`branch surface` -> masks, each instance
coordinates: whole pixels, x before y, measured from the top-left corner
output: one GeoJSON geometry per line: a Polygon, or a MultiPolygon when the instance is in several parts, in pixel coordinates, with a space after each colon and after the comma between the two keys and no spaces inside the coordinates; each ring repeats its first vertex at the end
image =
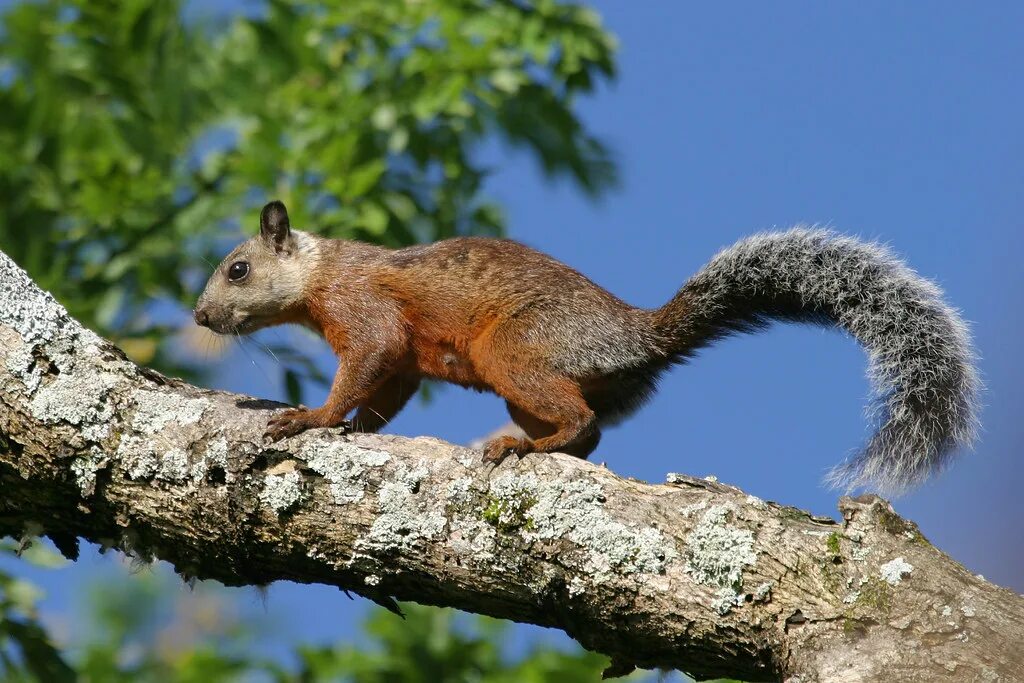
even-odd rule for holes
{"type": "Polygon", "coordinates": [[[216,579],[228,585],[266,584],[278,580],[335,585],[394,608],[394,599],[444,606],[562,629],[586,647],[612,656],[611,675],[639,667],[679,668],[699,679],[720,676],[752,681],[1024,681],[1024,598],[975,576],[931,545],[913,524],[897,516],[886,502],[874,496],[840,499],[841,523],[753,497],[727,485],[675,474],[659,486],[620,477],[599,466],[564,455],[533,455],[485,466],[476,452],[434,439],[312,431],[268,447],[260,439],[268,417],[280,404],[195,387],[132,364],[122,352],[76,322],[5,255],[0,257],[0,534],[46,533],[69,556],[77,554],[77,538],[171,562],[182,576],[216,579]]]}

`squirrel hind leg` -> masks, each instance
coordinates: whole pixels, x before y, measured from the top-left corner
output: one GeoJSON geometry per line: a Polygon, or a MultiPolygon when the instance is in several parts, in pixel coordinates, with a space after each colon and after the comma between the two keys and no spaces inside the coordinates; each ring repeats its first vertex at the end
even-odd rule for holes
{"type": "Polygon", "coordinates": [[[505,401],[511,418],[527,435],[533,441],[531,450],[538,452],[559,451],[585,460],[595,450],[601,438],[601,432],[594,421],[579,433],[577,437],[560,445],[549,446],[553,443],[557,444],[564,439],[565,434],[559,435],[559,431],[555,425],[542,419],[510,402],[505,401]]]}
{"type": "Polygon", "coordinates": [[[600,439],[597,417],[584,396],[580,382],[552,362],[550,356],[535,346],[528,346],[524,340],[523,319],[498,328],[489,337],[479,340],[472,359],[482,380],[497,394],[506,400],[513,418],[531,439],[521,439],[515,444],[510,438],[492,440],[485,447],[485,458],[499,461],[510,448],[521,455],[523,450],[530,452],[569,452],[580,457],[588,456],[600,439]]]}
{"type": "Polygon", "coordinates": [[[600,426],[614,426],[630,416],[646,403],[653,395],[657,387],[657,379],[664,366],[652,365],[647,367],[634,368],[627,372],[614,373],[604,377],[590,379],[585,385],[584,396],[586,402],[596,415],[600,426]]]}

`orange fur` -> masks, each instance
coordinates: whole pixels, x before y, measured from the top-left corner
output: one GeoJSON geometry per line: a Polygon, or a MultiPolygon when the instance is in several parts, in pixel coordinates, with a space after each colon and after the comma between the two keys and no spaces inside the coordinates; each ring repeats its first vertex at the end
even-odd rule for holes
{"type": "Polygon", "coordinates": [[[266,434],[275,440],[310,428],[341,426],[354,410],[353,428],[368,431],[380,430],[405,404],[425,377],[499,394],[528,437],[495,439],[485,446],[485,458],[497,461],[509,453],[564,451],[586,458],[600,439],[598,405],[605,417],[616,418],[619,380],[606,381],[608,373],[623,365],[641,363],[640,374],[668,363],[653,329],[652,313],[629,306],[566,265],[513,241],[465,237],[394,251],[362,243],[326,239],[291,230],[284,205],[272,201],[261,214],[261,235],[236,247],[211,278],[196,308],[196,321],[218,331],[248,332],[271,325],[297,322],[323,335],[340,361],[325,405],[314,409],[290,409],[271,418],[266,434]],[[231,280],[231,264],[247,263],[246,276],[231,280]]]}
{"type": "Polygon", "coordinates": [[[499,437],[485,444],[484,458],[497,461],[511,453],[563,451],[585,458],[601,440],[599,427],[624,419],[653,395],[659,375],[671,364],[684,362],[701,348],[729,334],[758,329],[773,320],[800,321],[847,328],[871,351],[873,377],[887,386],[877,405],[887,419],[863,453],[836,472],[837,480],[859,484],[874,479],[894,489],[916,483],[948,461],[952,445],[969,443],[974,435],[977,382],[967,328],[936,290],[881,248],[819,231],[800,229],[751,237],[718,254],[663,306],[652,311],[630,306],[563,263],[511,240],[458,238],[395,250],[355,242],[326,239],[291,229],[285,206],[275,200],[261,211],[259,235],[235,247],[213,273],[194,310],[195,322],[221,333],[245,334],[273,324],[300,323],[322,334],[340,360],[327,402],[317,409],[290,409],[270,419],[266,435],[277,439],[314,427],[338,427],[353,410],[355,429],[377,431],[403,407],[424,377],[500,394],[526,437],[499,437]]]}
{"type": "MultiPolygon", "coordinates": [[[[401,409],[424,377],[499,394],[507,400],[511,416],[530,435],[530,439],[499,439],[487,445],[486,458],[497,461],[510,452],[566,450],[584,457],[596,446],[599,436],[594,413],[587,405],[580,382],[546,368],[548,351],[543,345],[533,349],[515,341],[515,319],[505,292],[480,289],[467,292],[466,283],[429,260],[395,268],[380,252],[354,265],[322,245],[322,266],[315,272],[304,295],[305,311],[290,316],[291,322],[301,322],[320,331],[339,358],[339,369],[325,405],[315,410],[287,413],[271,422],[272,437],[315,426],[336,426],[353,410],[358,408],[353,427],[362,431],[377,431],[401,409]]],[[[475,267],[494,267],[493,257],[516,258],[522,246],[507,242],[469,244],[462,254],[465,261],[479,261],[475,267]],[[478,253],[473,246],[485,246],[485,253],[478,253]]],[[[335,251],[345,251],[345,243],[334,243],[335,251]]]]}

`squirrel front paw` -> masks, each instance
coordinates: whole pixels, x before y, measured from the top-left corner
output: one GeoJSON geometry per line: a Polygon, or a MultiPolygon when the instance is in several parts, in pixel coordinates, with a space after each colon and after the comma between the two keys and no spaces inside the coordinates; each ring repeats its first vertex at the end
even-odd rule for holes
{"type": "Polygon", "coordinates": [[[507,457],[514,454],[521,458],[524,455],[532,451],[534,447],[532,441],[528,439],[509,436],[503,436],[487,441],[484,445],[482,458],[483,462],[490,462],[495,464],[499,464],[507,457]]]}
{"type": "Polygon", "coordinates": [[[271,443],[300,433],[312,428],[329,427],[339,427],[347,431],[351,430],[351,425],[347,420],[337,424],[326,424],[318,411],[304,408],[291,408],[278,413],[269,419],[264,435],[271,443]]]}

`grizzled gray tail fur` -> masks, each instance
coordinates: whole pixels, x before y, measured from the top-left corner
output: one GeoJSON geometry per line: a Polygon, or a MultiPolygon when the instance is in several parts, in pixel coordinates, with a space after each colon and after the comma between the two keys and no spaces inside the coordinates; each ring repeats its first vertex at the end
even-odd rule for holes
{"type": "Polygon", "coordinates": [[[674,341],[673,353],[683,361],[703,347],[730,334],[760,329],[775,319],[843,327],[863,345],[869,354],[869,373],[876,395],[869,412],[879,427],[862,451],[832,470],[828,478],[832,485],[849,489],[873,484],[881,492],[898,493],[918,484],[947,464],[956,448],[970,446],[975,437],[977,395],[980,389],[968,329],[955,310],[944,302],[939,288],[910,269],[885,248],[818,229],[795,228],[785,232],[755,235],[725,249],[686,283],[674,299],[655,314],[659,331],[674,341]]]}

